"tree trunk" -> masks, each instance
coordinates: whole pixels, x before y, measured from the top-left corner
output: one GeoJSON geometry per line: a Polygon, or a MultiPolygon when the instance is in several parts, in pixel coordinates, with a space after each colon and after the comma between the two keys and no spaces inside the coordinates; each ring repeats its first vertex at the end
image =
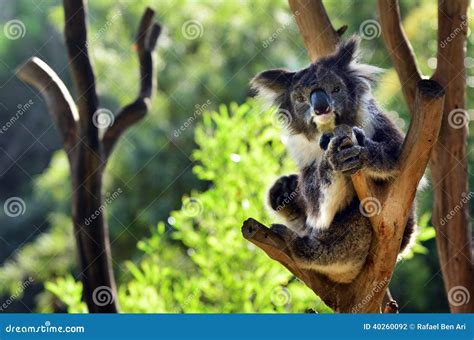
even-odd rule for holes
{"type": "Polygon", "coordinates": [[[442,84],[446,89],[446,97],[443,112],[443,122],[439,137],[433,151],[431,165],[434,195],[433,216],[432,221],[436,228],[436,236],[440,265],[451,311],[457,313],[474,313],[474,270],[472,254],[472,233],[469,215],[469,209],[467,161],[468,114],[466,110],[466,72],[464,62],[466,56],[467,18],[468,0],[462,0],[452,1],[440,0],[438,12],[438,43],[437,68],[432,78],[442,84]]]}
{"type": "MultiPolygon", "coordinates": [[[[468,0],[455,1],[439,0],[438,9],[438,44],[437,67],[432,79],[440,83],[446,91],[441,130],[431,158],[430,166],[432,173],[434,200],[432,221],[435,227],[439,258],[449,304],[452,312],[474,312],[474,278],[471,229],[469,216],[467,162],[466,148],[467,144],[467,124],[469,120],[466,109],[466,73],[464,63],[468,23],[467,14],[468,0]]],[[[414,83],[422,77],[416,65],[415,56],[403,31],[397,0],[379,0],[378,5],[383,37],[390,53],[402,86],[403,93],[412,114],[414,110],[414,83]]]]}
{"type": "Polygon", "coordinates": [[[142,16],[136,39],[136,44],[140,65],[140,86],[139,93],[135,101],[124,107],[115,115],[104,117],[109,122],[101,140],[99,134],[100,119],[98,113],[99,103],[96,91],[94,74],[88,53],[86,18],[86,9],[82,0],[64,0],[65,26],[65,36],[72,76],[77,94],[76,104],[65,85],[48,65],[36,57],[31,59],[17,69],[17,76],[39,89],[45,97],[52,117],[61,135],[70,164],[72,188],[72,216],[81,272],[79,276],[83,284],[83,297],[90,312],[113,313],[118,311],[117,293],[111,258],[109,236],[102,190],[102,181],[105,165],[119,137],[132,125],[144,117],[150,107],[150,98],[154,89],[153,60],[153,52],[162,27],[153,22],[154,12],[148,8],[142,16]]]}

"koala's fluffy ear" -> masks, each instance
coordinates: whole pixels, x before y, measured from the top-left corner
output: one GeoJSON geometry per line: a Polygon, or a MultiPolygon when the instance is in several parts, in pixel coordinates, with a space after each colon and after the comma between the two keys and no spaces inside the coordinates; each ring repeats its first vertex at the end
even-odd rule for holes
{"type": "Polygon", "coordinates": [[[345,41],[340,44],[332,58],[334,58],[336,64],[341,68],[364,81],[368,82],[369,85],[375,82],[377,78],[378,74],[382,73],[383,69],[370,65],[357,63],[357,60],[359,56],[359,52],[360,38],[356,36],[352,36],[352,37],[345,41]]]}
{"type": "Polygon", "coordinates": [[[350,65],[353,61],[357,60],[360,40],[357,36],[353,36],[347,40],[343,42],[338,46],[336,51],[332,57],[336,63],[340,67],[346,67],[350,65]]]}
{"type": "Polygon", "coordinates": [[[272,69],[260,73],[254,77],[251,81],[251,86],[252,90],[257,92],[256,95],[260,97],[266,101],[270,104],[279,104],[279,100],[282,96],[287,88],[291,86],[293,75],[294,77],[295,72],[291,72],[283,69],[272,69]]]}

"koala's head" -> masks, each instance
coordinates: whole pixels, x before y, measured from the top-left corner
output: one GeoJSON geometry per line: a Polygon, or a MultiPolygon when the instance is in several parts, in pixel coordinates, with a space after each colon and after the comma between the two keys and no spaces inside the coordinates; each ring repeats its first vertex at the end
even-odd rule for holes
{"type": "Polygon", "coordinates": [[[305,69],[295,72],[279,69],[268,70],[257,75],[251,82],[252,88],[258,91],[258,95],[279,107],[281,113],[289,115],[285,126],[290,134],[304,134],[308,139],[312,139],[320,132],[332,131],[337,125],[344,124],[355,126],[360,118],[359,112],[364,109],[371,90],[371,85],[380,69],[372,66],[357,63],[358,39],[354,37],[338,45],[337,49],[333,54],[318,60],[305,69]]]}

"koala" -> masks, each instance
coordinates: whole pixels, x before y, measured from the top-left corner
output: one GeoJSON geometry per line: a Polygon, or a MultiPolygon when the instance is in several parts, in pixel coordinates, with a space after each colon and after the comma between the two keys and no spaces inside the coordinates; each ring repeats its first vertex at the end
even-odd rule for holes
{"type": "MultiPolygon", "coordinates": [[[[284,224],[275,224],[271,228],[285,240],[295,260],[301,268],[314,270],[339,283],[349,283],[355,279],[364,265],[372,240],[372,227],[357,197],[350,176],[362,169],[378,185],[386,185],[397,173],[396,165],[404,138],[403,134],[389,118],[379,108],[372,95],[371,88],[381,70],[376,67],[358,63],[359,38],[353,37],[339,45],[333,54],[320,59],[306,68],[295,72],[279,69],[265,71],[252,78],[251,89],[278,108],[279,115],[284,115],[283,140],[290,155],[298,165],[299,173],[280,177],[268,192],[269,207],[284,220],[284,224]]],[[[401,242],[401,251],[407,248],[414,235],[415,223],[415,210],[413,206],[401,242]]]]}

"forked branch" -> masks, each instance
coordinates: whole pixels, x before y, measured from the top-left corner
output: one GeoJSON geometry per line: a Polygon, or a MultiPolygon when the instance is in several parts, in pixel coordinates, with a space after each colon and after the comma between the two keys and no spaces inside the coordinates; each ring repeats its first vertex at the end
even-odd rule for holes
{"type": "Polygon", "coordinates": [[[114,124],[108,128],[103,137],[104,158],[107,159],[121,135],[131,126],[145,116],[149,109],[151,96],[154,88],[154,76],[153,72],[154,68],[153,55],[153,51],[155,47],[161,31],[161,26],[157,23],[152,22],[155,14],[152,9],[147,8],[142,17],[137,34],[135,47],[139,58],[140,68],[140,85],[139,94],[135,101],[123,107],[116,116],[114,124]]]}

